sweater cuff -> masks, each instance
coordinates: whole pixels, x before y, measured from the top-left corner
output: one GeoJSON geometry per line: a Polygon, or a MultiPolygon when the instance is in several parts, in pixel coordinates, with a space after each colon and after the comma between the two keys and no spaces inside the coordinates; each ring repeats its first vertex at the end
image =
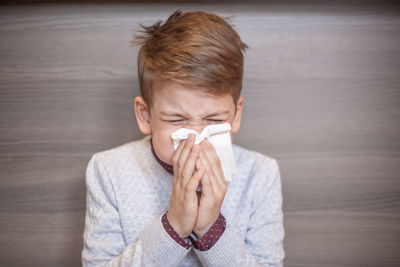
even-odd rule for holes
{"type": "Polygon", "coordinates": [[[196,235],[193,232],[189,237],[192,243],[195,248],[200,250],[201,251],[205,251],[211,248],[219,239],[225,230],[226,226],[226,223],[225,218],[220,212],[219,216],[214,224],[202,238],[198,239],[196,235]]]}
{"type": "Polygon", "coordinates": [[[215,244],[213,247],[206,251],[195,250],[196,253],[203,266],[217,266],[222,267],[239,266],[240,260],[240,255],[242,255],[244,248],[244,242],[238,237],[236,233],[232,231],[228,226],[224,232],[224,233],[215,244]]]}
{"type": "Polygon", "coordinates": [[[161,221],[161,214],[156,221],[143,233],[141,239],[143,246],[143,253],[148,254],[147,256],[152,259],[153,266],[177,266],[183,259],[187,255],[189,251],[180,245],[175,242],[166,232],[163,227],[161,221]]]}
{"type": "Polygon", "coordinates": [[[167,216],[168,210],[162,217],[162,219],[161,219],[164,230],[168,233],[168,235],[180,245],[187,249],[188,249],[192,246],[189,242],[189,240],[188,238],[182,239],[176,232],[170,224],[167,218],[167,216]]]}

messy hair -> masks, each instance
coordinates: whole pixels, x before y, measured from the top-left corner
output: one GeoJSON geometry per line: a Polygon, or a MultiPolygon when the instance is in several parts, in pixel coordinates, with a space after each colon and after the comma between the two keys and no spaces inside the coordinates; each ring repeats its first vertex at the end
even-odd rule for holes
{"type": "Polygon", "coordinates": [[[134,36],[135,40],[130,43],[134,45],[141,45],[138,55],[137,65],[138,69],[138,77],[141,95],[148,106],[152,106],[153,86],[156,81],[174,81],[188,86],[197,88],[211,94],[220,95],[231,94],[236,108],[237,101],[241,94],[243,74],[243,53],[248,46],[240,38],[238,34],[227,21],[231,18],[222,18],[216,14],[212,14],[201,11],[195,11],[183,13],[179,8],[164,23],[160,20],[150,26],[139,25],[144,29],[137,31],[144,34],[134,36]]]}

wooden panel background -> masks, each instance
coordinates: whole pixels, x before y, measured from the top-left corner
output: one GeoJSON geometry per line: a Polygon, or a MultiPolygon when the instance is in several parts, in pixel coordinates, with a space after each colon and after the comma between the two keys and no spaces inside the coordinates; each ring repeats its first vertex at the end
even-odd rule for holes
{"type": "Polygon", "coordinates": [[[240,133],[234,135],[235,143],[277,158],[281,168],[284,204],[286,266],[400,266],[400,28],[399,6],[383,5],[317,4],[296,5],[292,3],[203,5],[149,4],[79,5],[75,4],[11,5],[0,5],[0,266],[79,266],[84,222],[85,198],[84,172],[89,159],[93,153],[142,137],[138,130],[133,113],[133,99],[138,93],[136,62],[137,49],[128,44],[139,23],[148,24],[166,17],[180,6],[185,11],[199,9],[226,16],[234,15],[233,23],[243,39],[250,47],[245,56],[245,76],[243,94],[245,98],[244,119],[240,133]]]}

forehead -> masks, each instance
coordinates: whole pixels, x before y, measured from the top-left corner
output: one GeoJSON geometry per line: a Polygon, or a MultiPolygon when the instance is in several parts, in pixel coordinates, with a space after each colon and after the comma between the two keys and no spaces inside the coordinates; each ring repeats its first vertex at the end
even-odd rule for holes
{"type": "Polygon", "coordinates": [[[167,83],[158,84],[154,87],[153,102],[153,108],[156,112],[165,114],[173,112],[187,115],[200,116],[214,114],[217,112],[234,112],[234,107],[233,98],[230,94],[220,95],[215,95],[202,91],[201,89],[174,82],[169,82],[167,83]]]}

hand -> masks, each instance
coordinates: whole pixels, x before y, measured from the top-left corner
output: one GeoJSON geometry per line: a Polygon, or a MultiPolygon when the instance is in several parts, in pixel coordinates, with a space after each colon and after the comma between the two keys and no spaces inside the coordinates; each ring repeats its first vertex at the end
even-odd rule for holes
{"type": "Polygon", "coordinates": [[[194,169],[196,164],[196,160],[199,155],[200,149],[199,145],[194,145],[195,136],[194,134],[190,134],[188,139],[181,142],[174,153],[172,159],[174,174],[172,189],[169,208],[167,215],[167,219],[173,228],[178,234],[182,238],[188,237],[193,230],[196,221],[198,210],[198,200],[196,192],[196,189],[205,172],[205,168],[197,168],[197,172],[193,175],[194,169]]]}
{"type": "Polygon", "coordinates": [[[204,167],[206,171],[205,175],[201,178],[202,189],[197,218],[194,228],[195,234],[200,238],[210,229],[217,219],[219,215],[223,200],[225,196],[227,189],[226,181],[223,172],[222,166],[218,156],[212,146],[206,138],[201,144],[201,148],[199,158],[201,159],[196,161],[196,168],[199,169],[204,167]]]}

